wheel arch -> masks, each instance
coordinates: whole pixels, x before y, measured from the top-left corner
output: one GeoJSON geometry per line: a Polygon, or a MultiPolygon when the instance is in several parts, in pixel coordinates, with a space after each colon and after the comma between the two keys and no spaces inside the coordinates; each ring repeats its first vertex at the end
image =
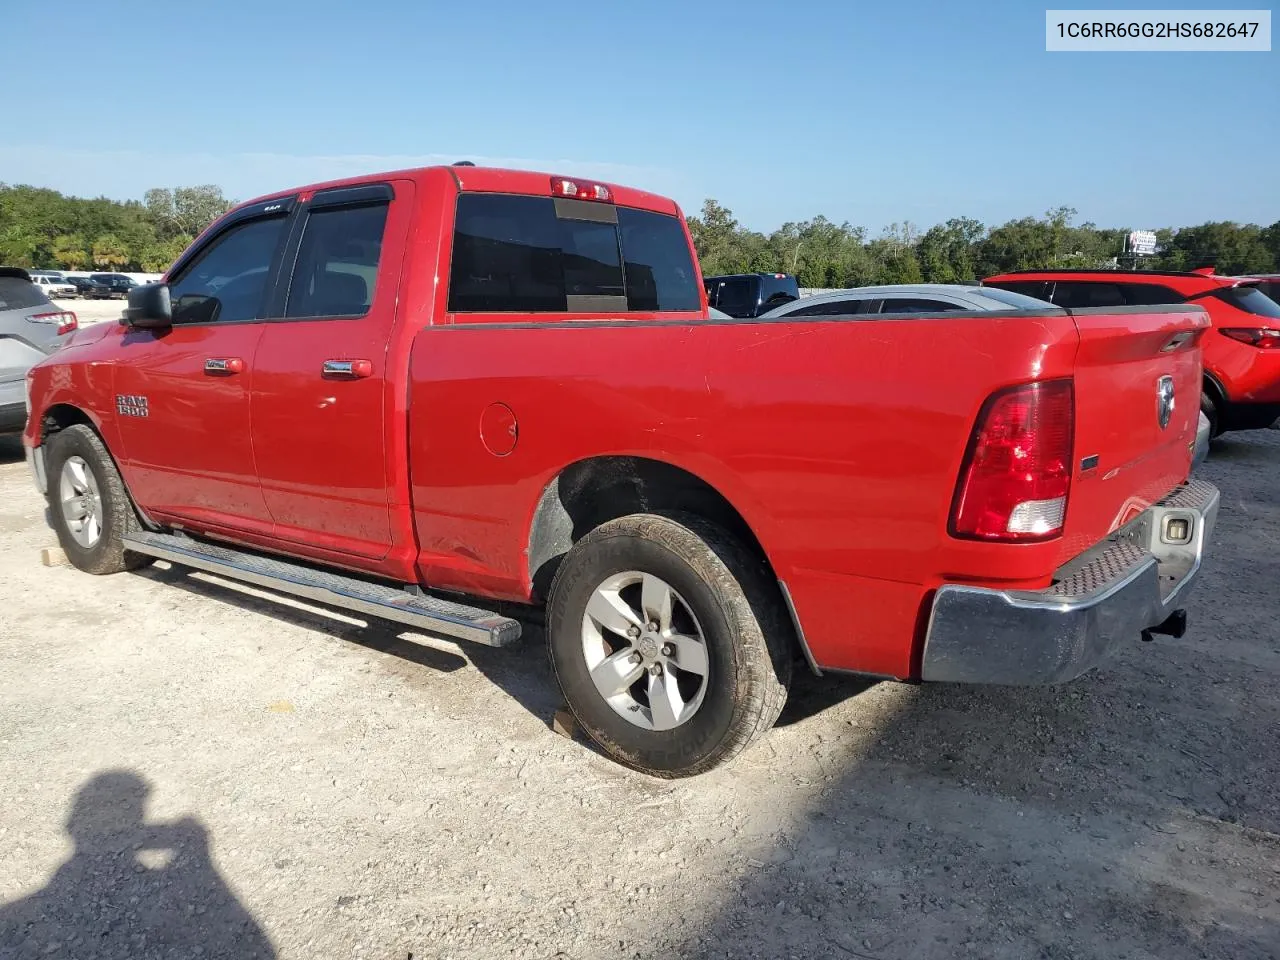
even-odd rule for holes
{"type": "Polygon", "coordinates": [[[729,532],[764,564],[775,583],[778,578],[760,537],[741,511],[718,488],[687,469],[662,460],[626,455],[591,457],[566,466],[549,481],[541,493],[528,529],[527,556],[531,593],[536,600],[545,600],[559,563],[574,544],[593,529],[606,522],[633,513],[657,512],[662,513],[683,512],[697,515],[729,532]]]}

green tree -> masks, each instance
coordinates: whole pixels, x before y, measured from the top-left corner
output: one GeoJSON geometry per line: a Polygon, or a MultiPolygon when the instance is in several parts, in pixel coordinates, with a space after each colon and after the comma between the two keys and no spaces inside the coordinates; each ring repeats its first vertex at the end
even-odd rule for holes
{"type": "Polygon", "coordinates": [[[143,270],[147,272],[165,272],[191,242],[193,238],[183,235],[179,235],[166,241],[159,241],[146,248],[138,259],[143,270]]]}
{"type": "Polygon", "coordinates": [[[96,239],[92,248],[93,263],[100,268],[117,270],[123,268],[130,260],[129,252],[120,238],[112,234],[104,234],[96,239]]]}
{"type": "Polygon", "coordinates": [[[60,234],[54,239],[51,252],[54,260],[61,267],[71,270],[79,270],[90,263],[90,258],[84,237],[78,234],[60,234]]]}
{"type": "Polygon", "coordinates": [[[0,230],[0,264],[21,267],[37,267],[36,260],[39,238],[26,227],[19,224],[12,224],[0,230]]]}

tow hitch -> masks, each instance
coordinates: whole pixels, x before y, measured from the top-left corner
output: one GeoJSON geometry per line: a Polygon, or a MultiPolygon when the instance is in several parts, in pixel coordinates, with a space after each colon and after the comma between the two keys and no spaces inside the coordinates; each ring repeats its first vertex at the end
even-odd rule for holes
{"type": "Polygon", "coordinates": [[[1187,625],[1187,615],[1185,609],[1177,609],[1163,622],[1155,626],[1143,630],[1141,634],[1142,641],[1151,642],[1155,635],[1166,635],[1175,638],[1180,638],[1185,634],[1187,625]]]}

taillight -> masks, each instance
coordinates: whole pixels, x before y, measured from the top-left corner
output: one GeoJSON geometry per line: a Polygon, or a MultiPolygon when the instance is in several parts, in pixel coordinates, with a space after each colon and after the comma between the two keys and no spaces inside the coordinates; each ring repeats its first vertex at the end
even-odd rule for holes
{"type": "Polygon", "coordinates": [[[997,541],[1036,541],[1058,536],[1063,529],[1070,483],[1073,445],[1074,409],[1073,385],[1070,379],[1033,383],[1003,390],[990,397],[982,407],[970,441],[953,505],[950,533],[957,537],[997,541]]]}
{"type": "Polygon", "coordinates": [[[1262,349],[1280,349],[1280,329],[1262,328],[1225,328],[1220,330],[1222,334],[1234,340],[1262,349]]]}
{"type": "Polygon", "coordinates": [[[612,202],[612,194],[608,187],[602,184],[575,179],[559,177],[552,177],[551,182],[552,195],[562,197],[607,202],[612,202]]]}
{"type": "Polygon", "coordinates": [[[78,321],[76,315],[69,311],[53,312],[28,316],[27,320],[31,322],[50,324],[57,324],[57,335],[63,335],[78,329],[78,321]]]}

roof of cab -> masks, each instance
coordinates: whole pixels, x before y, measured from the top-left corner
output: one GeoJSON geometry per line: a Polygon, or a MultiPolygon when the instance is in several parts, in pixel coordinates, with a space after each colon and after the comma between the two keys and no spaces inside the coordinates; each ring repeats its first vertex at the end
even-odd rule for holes
{"type": "Polygon", "coordinates": [[[551,197],[551,180],[563,177],[594,183],[602,183],[609,188],[615,205],[642,209],[672,215],[680,214],[677,204],[670,199],[638,189],[565,173],[556,174],[478,166],[432,166],[369,174],[312,184],[276,191],[236,205],[236,209],[275,199],[324,190],[406,179],[420,181],[444,171],[450,175],[461,192],[504,193],[551,197]]]}

